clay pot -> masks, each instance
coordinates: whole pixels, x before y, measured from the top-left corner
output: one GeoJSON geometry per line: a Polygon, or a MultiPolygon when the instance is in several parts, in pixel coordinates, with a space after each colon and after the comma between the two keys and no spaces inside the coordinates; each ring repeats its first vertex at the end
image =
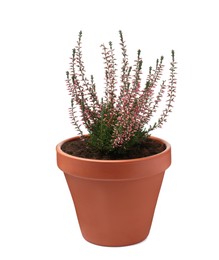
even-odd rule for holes
{"type": "Polygon", "coordinates": [[[61,146],[67,141],[74,140],[79,137],[75,137],[64,141],[57,145],[57,163],[59,168],[64,172],[74,203],[79,223],[83,237],[88,241],[97,245],[110,246],[122,246],[134,244],[142,241],[148,236],[153,218],[155,208],[165,171],[171,165],[171,147],[167,142],[158,138],[152,137],[150,138],[166,144],[166,149],[160,153],[149,157],[126,160],[96,160],[77,157],[72,156],[65,153],[61,150],[61,146]]]}

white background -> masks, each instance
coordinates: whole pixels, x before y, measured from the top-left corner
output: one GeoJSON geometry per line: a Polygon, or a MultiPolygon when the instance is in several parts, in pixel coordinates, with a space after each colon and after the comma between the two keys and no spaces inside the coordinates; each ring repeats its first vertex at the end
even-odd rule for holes
{"type": "Polygon", "coordinates": [[[113,0],[107,1],[59,0],[17,1],[3,0],[0,4],[0,120],[1,124],[0,147],[0,260],[19,259],[25,260],[70,259],[133,259],[137,260],[146,259],[154,260],[219,259],[219,215],[218,204],[219,198],[218,177],[219,171],[217,166],[219,141],[218,140],[218,93],[219,85],[218,72],[219,66],[218,9],[216,0],[152,1],[127,1],[113,0]],[[131,60],[133,59],[137,49],[141,47],[145,69],[152,64],[159,55],[165,55],[165,63],[168,63],[171,49],[175,49],[178,63],[178,88],[174,111],[163,129],[152,133],[169,141],[172,145],[173,157],[172,165],[166,173],[156,210],[150,236],[143,242],[133,246],[118,248],[110,248],[95,246],[83,240],[78,225],[72,201],[63,175],[56,165],[55,147],[57,143],[76,134],[68,118],[69,99],[65,85],[65,72],[68,68],[69,58],[79,31],[83,30],[84,52],[86,56],[87,72],[95,74],[100,92],[103,85],[102,64],[99,45],[110,40],[118,47],[118,29],[122,29],[128,45],[131,60]]]}

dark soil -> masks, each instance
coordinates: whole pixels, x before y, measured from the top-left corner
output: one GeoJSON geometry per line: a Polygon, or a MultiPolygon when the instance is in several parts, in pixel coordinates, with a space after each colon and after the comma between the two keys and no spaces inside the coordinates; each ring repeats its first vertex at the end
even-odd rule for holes
{"type": "Polygon", "coordinates": [[[159,142],[151,139],[147,139],[147,140],[137,145],[126,150],[126,152],[121,154],[108,154],[102,155],[99,151],[95,151],[92,147],[90,147],[88,143],[88,139],[83,140],[79,139],[78,140],[70,141],[64,143],[61,148],[65,153],[75,156],[79,157],[92,159],[107,160],[111,160],[132,159],[144,157],[145,157],[157,154],[165,150],[166,148],[165,144],[159,142]]]}

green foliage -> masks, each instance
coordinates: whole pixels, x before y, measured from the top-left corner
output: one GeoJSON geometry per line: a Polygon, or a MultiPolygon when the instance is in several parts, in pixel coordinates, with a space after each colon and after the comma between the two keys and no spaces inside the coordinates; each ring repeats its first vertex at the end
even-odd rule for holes
{"type": "Polygon", "coordinates": [[[90,132],[89,131],[90,136],[89,141],[90,145],[95,149],[99,151],[103,154],[106,154],[112,151],[113,149],[112,143],[111,141],[112,139],[113,129],[112,127],[108,125],[107,120],[108,112],[106,107],[103,107],[102,111],[101,112],[101,117],[96,120],[95,125],[94,123],[90,132]]]}

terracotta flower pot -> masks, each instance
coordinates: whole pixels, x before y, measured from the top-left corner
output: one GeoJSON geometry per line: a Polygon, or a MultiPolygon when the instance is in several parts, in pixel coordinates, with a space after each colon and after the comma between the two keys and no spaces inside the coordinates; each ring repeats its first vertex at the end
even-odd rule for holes
{"type": "Polygon", "coordinates": [[[126,160],[100,160],[86,159],[69,155],[65,153],[61,150],[61,146],[67,141],[79,138],[75,137],[64,141],[57,145],[57,159],[58,167],[64,172],[74,203],[79,223],[83,237],[88,241],[95,244],[107,246],[122,246],[134,244],[142,241],[148,236],[153,218],[154,212],[165,170],[171,165],[171,147],[167,142],[158,138],[152,137],[150,138],[166,144],[166,149],[160,153],[149,157],[126,160]]]}

